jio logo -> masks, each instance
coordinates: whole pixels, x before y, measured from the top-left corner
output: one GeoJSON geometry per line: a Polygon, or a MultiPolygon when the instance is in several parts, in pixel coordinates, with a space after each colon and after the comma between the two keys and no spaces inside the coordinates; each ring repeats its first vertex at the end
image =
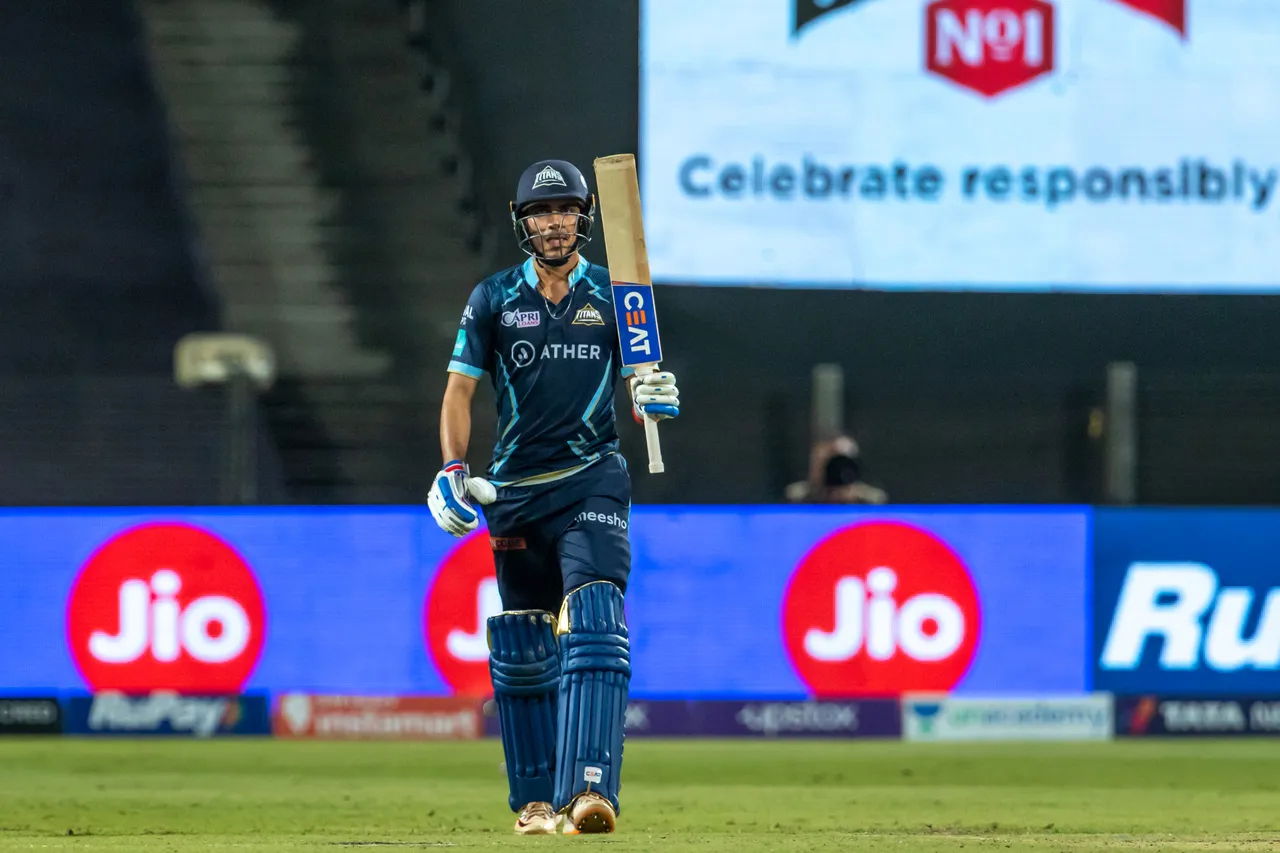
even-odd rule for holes
{"type": "Polygon", "coordinates": [[[898,522],[872,522],[843,528],[817,544],[799,563],[786,590],[782,615],[784,641],[795,670],[814,694],[820,696],[891,695],[909,691],[944,691],[954,687],[969,667],[975,653],[980,629],[980,612],[977,594],[964,562],[939,538],[920,528],[898,522]]]}
{"type": "Polygon", "coordinates": [[[424,607],[424,634],[429,655],[445,681],[457,695],[487,696],[491,691],[488,663],[487,618],[502,612],[494,561],[487,532],[482,529],[466,538],[441,562],[428,592],[424,607]]]}
{"type": "Polygon", "coordinates": [[[162,689],[190,693],[239,693],[257,663],[264,641],[266,622],[262,595],[248,565],[229,544],[208,531],[186,524],[149,524],[127,530],[109,540],[89,558],[74,583],[68,600],[67,629],[72,658],[92,689],[143,692],[162,689]]]}

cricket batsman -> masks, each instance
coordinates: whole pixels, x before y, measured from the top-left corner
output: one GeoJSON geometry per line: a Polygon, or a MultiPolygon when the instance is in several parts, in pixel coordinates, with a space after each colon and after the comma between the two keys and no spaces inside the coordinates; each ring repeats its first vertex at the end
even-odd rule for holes
{"type": "MultiPolygon", "coordinates": [[[[440,528],[459,538],[478,527],[477,503],[484,507],[504,612],[488,620],[490,667],[517,834],[554,834],[562,822],[565,833],[612,832],[618,815],[624,717],[630,678],[629,642],[623,604],[630,568],[629,517],[631,490],[627,466],[619,451],[614,412],[614,389],[622,370],[608,271],[581,256],[595,225],[596,201],[578,167],[561,160],[539,160],[520,176],[510,211],[515,237],[528,260],[484,279],[474,289],[463,312],[448,371],[439,427],[444,464],[431,486],[427,505],[440,528]],[[474,390],[487,372],[497,395],[498,438],[484,478],[471,478],[466,464],[474,390]]],[[[635,418],[667,419],[679,415],[679,395],[672,372],[629,377],[635,418]]]]}

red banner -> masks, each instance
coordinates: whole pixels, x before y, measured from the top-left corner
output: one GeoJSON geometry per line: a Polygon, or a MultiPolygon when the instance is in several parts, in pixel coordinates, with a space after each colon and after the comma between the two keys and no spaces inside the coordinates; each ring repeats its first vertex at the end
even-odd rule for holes
{"type": "Polygon", "coordinates": [[[423,740],[448,740],[475,739],[484,734],[480,700],[452,697],[352,696],[291,693],[280,697],[272,715],[272,731],[275,736],[301,738],[423,740]]]}
{"type": "Polygon", "coordinates": [[[1116,0],[1118,2],[1165,21],[1184,37],[1186,36],[1186,0],[1116,0]]]}

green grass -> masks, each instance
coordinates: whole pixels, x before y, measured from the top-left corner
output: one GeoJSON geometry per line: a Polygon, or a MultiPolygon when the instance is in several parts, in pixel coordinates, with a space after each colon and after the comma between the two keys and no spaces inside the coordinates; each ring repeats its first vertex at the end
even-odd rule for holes
{"type": "Polygon", "coordinates": [[[512,837],[499,744],[494,741],[454,743],[337,743],[263,740],[0,739],[0,850],[208,850],[212,851],[481,850],[605,844],[607,851],[920,851],[1280,851],[1280,740],[1214,741],[1138,741],[1092,744],[917,745],[896,742],[632,740],[628,743],[624,808],[617,834],[563,839],[512,837]]]}

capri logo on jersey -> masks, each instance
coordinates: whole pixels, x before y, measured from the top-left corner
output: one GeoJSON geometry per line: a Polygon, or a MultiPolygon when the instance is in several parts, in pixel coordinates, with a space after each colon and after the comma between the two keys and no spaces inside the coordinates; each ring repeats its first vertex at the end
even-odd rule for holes
{"type": "Polygon", "coordinates": [[[541,322],[541,312],[537,310],[519,311],[507,311],[502,313],[501,320],[502,325],[506,327],[527,328],[538,326],[541,322]]]}
{"type": "MultiPolygon", "coordinates": [[[[488,696],[491,692],[488,664],[487,619],[502,612],[493,556],[487,531],[481,530],[470,535],[442,560],[428,591],[424,607],[424,634],[429,657],[455,695],[488,696]]],[[[503,544],[512,540],[498,540],[503,544]]]]}
{"type": "Polygon", "coordinates": [[[262,594],[247,563],[229,544],[208,531],[185,524],[167,523],[137,526],[110,539],[88,559],[71,588],[67,612],[67,634],[72,657],[88,685],[95,690],[238,693],[256,666],[264,643],[266,620],[262,594]]]}
{"type": "Polygon", "coordinates": [[[783,602],[782,625],[784,643],[795,670],[812,692],[819,697],[893,695],[908,691],[946,691],[955,686],[967,670],[976,651],[980,629],[980,609],[975,587],[965,564],[942,540],[921,528],[898,522],[872,522],[848,526],[823,539],[800,561],[788,585],[783,602]]]}

